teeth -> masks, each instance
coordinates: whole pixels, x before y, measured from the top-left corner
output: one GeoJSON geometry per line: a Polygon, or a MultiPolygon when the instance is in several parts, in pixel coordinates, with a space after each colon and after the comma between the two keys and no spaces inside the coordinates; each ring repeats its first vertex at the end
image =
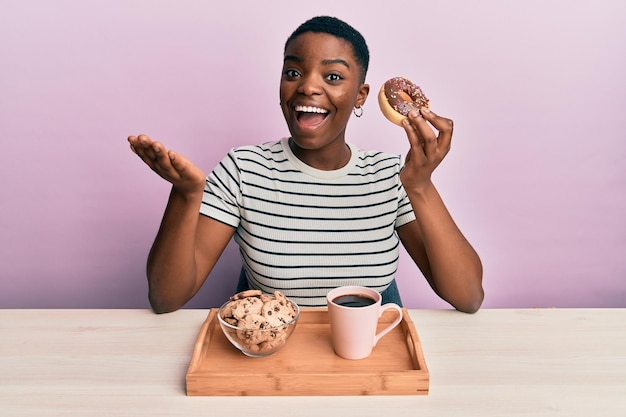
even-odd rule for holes
{"type": "Polygon", "coordinates": [[[328,113],[328,111],[324,109],[310,106],[296,106],[295,109],[298,112],[317,113],[323,114],[328,113]]]}

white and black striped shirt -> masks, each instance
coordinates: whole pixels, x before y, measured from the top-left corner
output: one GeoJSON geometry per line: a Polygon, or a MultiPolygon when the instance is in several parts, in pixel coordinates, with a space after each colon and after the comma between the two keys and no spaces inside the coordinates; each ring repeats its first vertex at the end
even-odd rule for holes
{"type": "Polygon", "coordinates": [[[400,183],[401,160],[399,155],[360,150],[349,144],[352,154],[350,162],[340,170],[326,171],[313,168],[300,161],[290,150],[287,139],[256,146],[246,146],[232,149],[207,178],[200,213],[237,228],[234,238],[238,244],[250,287],[269,292],[279,289],[302,307],[326,305],[325,295],[330,289],[343,285],[364,285],[383,292],[395,276],[399,258],[399,241],[395,229],[415,219],[409,200],[400,183]]]}

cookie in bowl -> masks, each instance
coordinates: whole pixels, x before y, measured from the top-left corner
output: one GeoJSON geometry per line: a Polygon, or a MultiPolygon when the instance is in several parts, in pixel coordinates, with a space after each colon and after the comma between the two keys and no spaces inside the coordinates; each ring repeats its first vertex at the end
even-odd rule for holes
{"type": "Polygon", "coordinates": [[[222,305],[218,312],[218,320],[223,331],[229,341],[244,354],[251,357],[266,357],[278,351],[287,341],[295,329],[300,312],[298,305],[289,299],[281,291],[276,291],[272,294],[263,293],[259,290],[246,290],[231,296],[229,300],[222,305]]]}

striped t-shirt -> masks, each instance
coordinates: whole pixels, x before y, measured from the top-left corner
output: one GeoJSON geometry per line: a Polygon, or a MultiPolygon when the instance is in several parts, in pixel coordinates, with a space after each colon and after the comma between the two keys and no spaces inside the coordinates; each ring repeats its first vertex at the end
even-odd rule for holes
{"type": "Polygon", "coordinates": [[[343,285],[360,285],[384,291],[395,276],[399,259],[399,239],[394,229],[415,219],[410,203],[400,182],[401,156],[371,151],[363,151],[350,144],[352,158],[344,168],[331,171],[318,170],[303,163],[292,153],[286,138],[278,141],[256,146],[245,146],[232,149],[207,178],[200,213],[236,228],[235,239],[239,246],[244,269],[251,287],[270,293],[278,288],[302,307],[326,306],[326,293],[331,289],[343,285]]]}

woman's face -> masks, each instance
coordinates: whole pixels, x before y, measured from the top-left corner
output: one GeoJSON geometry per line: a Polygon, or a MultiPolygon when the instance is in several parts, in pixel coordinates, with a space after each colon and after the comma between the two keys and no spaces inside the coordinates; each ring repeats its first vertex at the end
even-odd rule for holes
{"type": "Polygon", "coordinates": [[[280,100],[283,113],[293,140],[299,148],[308,150],[322,149],[331,145],[339,145],[344,146],[346,125],[355,106],[360,106],[364,103],[369,91],[369,86],[361,83],[361,70],[357,63],[351,46],[348,42],[325,33],[307,32],[295,38],[287,45],[280,85],[280,100]]]}

